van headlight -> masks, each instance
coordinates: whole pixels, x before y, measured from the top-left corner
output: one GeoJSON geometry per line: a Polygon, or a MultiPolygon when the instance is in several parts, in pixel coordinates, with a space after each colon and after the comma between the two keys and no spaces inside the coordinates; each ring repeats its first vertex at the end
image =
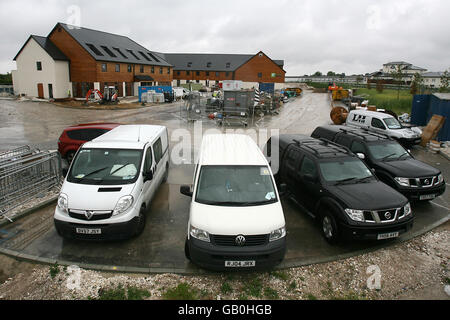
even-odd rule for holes
{"type": "Polygon", "coordinates": [[[355,221],[361,222],[365,222],[364,213],[364,211],[363,210],[345,209],[345,211],[350,218],[351,219],[355,221]]]}
{"type": "Polygon", "coordinates": [[[190,228],[190,236],[191,236],[196,239],[207,242],[210,242],[209,232],[196,228],[191,225],[190,228]]]}
{"type": "Polygon", "coordinates": [[[125,212],[130,209],[133,203],[134,199],[131,195],[127,195],[129,196],[124,196],[119,199],[113,212],[113,215],[116,215],[121,214],[125,212]]]}
{"type": "Polygon", "coordinates": [[[410,185],[410,183],[409,178],[395,177],[395,179],[394,179],[399,185],[409,187],[410,185]]]}
{"type": "Polygon", "coordinates": [[[62,193],[61,193],[58,198],[57,205],[59,209],[67,213],[68,211],[68,196],[66,194],[62,193]]]}
{"type": "Polygon", "coordinates": [[[269,241],[271,242],[284,238],[286,235],[286,228],[284,227],[277,229],[271,232],[270,235],[269,241]]]}

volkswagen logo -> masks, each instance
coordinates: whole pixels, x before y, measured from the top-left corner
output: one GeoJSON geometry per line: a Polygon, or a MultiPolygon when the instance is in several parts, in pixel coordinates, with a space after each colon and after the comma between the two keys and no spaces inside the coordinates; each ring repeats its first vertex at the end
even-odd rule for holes
{"type": "Polygon", "coordinates": [[[240,246],[244,246],[246,241],[245,237],[242,235],[238,235],[235,240],[236,245],[240,246]]]}
{"type": "Polygon", "coordinates": [[[86,218],[89,220],[91,219],[94,214],[94,212],[92,211],[86,211],[85,214],[86,218]]]}
{"type": "Polygon", "coordinates": [[[392,216],[390,212],[385,212],[385,214],[384,215],[387,220],[391,219],[392,216]]]}

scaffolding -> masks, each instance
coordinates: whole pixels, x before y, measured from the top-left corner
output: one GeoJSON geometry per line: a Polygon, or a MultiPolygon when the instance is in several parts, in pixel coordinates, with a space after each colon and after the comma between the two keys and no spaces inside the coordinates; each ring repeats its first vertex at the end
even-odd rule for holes
{"type": "Polygon", "coordinates": [[[9,161],[2,161],[0,164],[0,217],[3,217],[11,221],[7,214],[17,207],[25,203],[31,199],[44,193],[61,184],[61,159],[58,152],[43,152],[36,150],[32,151],[29,147],[22,147],[22,149],[16,149],[0,154],[0,160],[9,159],[9,161]],[[20,150],[24,151],[22,154],[20,150]]]}

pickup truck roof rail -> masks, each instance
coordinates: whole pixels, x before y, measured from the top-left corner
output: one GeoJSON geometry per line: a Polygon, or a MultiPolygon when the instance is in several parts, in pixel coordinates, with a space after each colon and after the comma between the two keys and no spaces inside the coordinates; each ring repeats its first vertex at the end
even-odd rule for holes
{"type": "Polygon", "coordinates": [[[296,140],[292,140],[300,147],[304,147],[313,152],[317,156],[321,158],[331,155],[337,156],[337,155],[341,154],[352,155],[351,151],[345,147],[332,142],[326,139],[314,139],[302,141],[296,140]],[[325,146],[330,148],[324,149],[325,148],[320,149],[312,146],[313,145],[325,146]]]}
{"type": "Polygon", "coordinates": [[[367,141],[367,136],[370,136],[375,137],[379,139],[385,139],[392,140],[392,138],[386,135],[379,133],[375,133],[370,131],[366,128],[360,128],[356,129],[350,128],[351,129],[344,128],[340,128],[339,130],[345,133],[352,134],[356,136],[360,137],[364,140],[367,141]],[[364,131],[364,135],[360,132],[357,130],[364,131]]]}

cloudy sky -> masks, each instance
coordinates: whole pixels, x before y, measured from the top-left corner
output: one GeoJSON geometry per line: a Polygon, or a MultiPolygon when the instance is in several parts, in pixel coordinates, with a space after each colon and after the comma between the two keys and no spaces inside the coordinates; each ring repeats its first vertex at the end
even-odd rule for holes
{"type": "Polygon", "coordinates": [[[242,53],[248,54],[263,51],[273,59],[284,59],[287,75],[300,75],[331,71],[348,74],[372,72],[381,68],[382,64],[391,61],[403,60],[432,71],[441,71],[450,68],[450,1],[444,0],[257,0],[225,0],[219,1],[189,0],[128,1],[54,0],[0,0],[0,73],[9,72],[17,67],[12,60],[30,34],[47,35],[58,21],[128,36],[151,50],[165,52],[242,53]]]}

